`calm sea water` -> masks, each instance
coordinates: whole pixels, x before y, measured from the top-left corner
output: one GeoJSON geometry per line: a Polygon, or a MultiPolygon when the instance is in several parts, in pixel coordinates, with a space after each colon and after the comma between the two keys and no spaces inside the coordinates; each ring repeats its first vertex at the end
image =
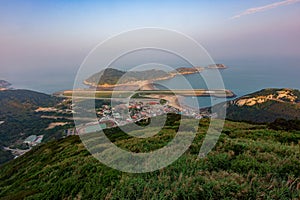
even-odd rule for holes
{"type": "MultiPolygon", "coordinates": [[[[239,97],[247,94],[252,93],[265,88],[291,88],[300,89],[300,63],[299,65],[295,62],[290,63],[286,62],[277,62],[276,64],[272,65],[265,63],[256,62],[252,62],[237,64],[235,62],[226,64],[229,68],[220,71],[222,76],[225,88],[232,91],[239,97]]],[[[200,107],[205,107],[219,103],[226,99],[213,98],[205,97],[197,97],[197,101],[193,98],[189,97],[185,99],[188,105],[195,106],[196,101],[200,107]]],[[[194,88],[207,88],[205,83],[203,79],[199,79],[199,75],[193,74],[185,76],[189,81],[194,88]]],[[[175,77],[175,78],[158,82],[160,84],[166,85],[170,88],[174,89],[183,87],[181,83],[180,77],[175,77]]],[[[208,73],[205,71],[201,73],[208,73]]]]}
{"type": "MultiPolygon", "coordinates": [[[[224,64],[229,67],[224,70],[220,70],[223,80],[226,89],[232,90],[238,97],[266,88],[291,88],[300,89],[300,62],[292,61],[277,61],[272,64],[268,61],[264,62],[254,61],[233,62],[223,61],[219,62],[224,64]]],[[[35,76],[32,78],[16,78],[16,80],[7,80],[13,83],[13,87],[18,88],[30,89],[50,94],[59,91],[73,88],[73,84],[76,72],[67,73],[51,74],[47,73],[44,75],[35,76]]],[[[225,100],[221,99],[212,98],[212,103],[210,97],[202,97],[196,98],[198,102],[193,98],[190,97],[186,99],[186,103],[192,106],[197,102],[201,107],[205,107],[225,100]]],[[[162,84],[172,89],[178,89],[183,88],[181,77],[175,77],[175,78],[158,82],[158,84],[162,84]]],[[[192,74],[184,76],[194,88],[206,88],[205,82],[201,79],[199,79],[199,75],[192,74]]],[[[205,71],[201,73],[208,73],[205,71]]]]}

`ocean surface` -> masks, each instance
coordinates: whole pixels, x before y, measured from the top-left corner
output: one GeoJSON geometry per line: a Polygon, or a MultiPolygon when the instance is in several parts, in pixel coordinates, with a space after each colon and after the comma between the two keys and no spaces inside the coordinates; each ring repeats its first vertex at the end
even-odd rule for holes
{"type": "MultiPolygon", "coordinates": [[[[289,88],[300,89],[300,66],[294,62],[277,62],[276,64],[272,65],[265,63],[255,62],[251,62],[243,63],[242,64],[228,63],[224,64],[229,68],[219,70],[223,80],[225,88],[232,91],[239,97],[247,94],[252,93],[265,88],[289,88]]],[[[199,107],[207,107],[226,100],[221,98],[197,97],[197,101],[191,97],[186,97],[185,102],[189,105],[195,107],[195,102],[198,101],[199,107]]],[[[195,88],[207,88],[207,87],[203,79],[199,79],[199,75],[192,74],[184,76],[191,84],[195,88]]],[[[183,87],[181,83],[180,77],[175,77],[175,78],[158,82],[159,83],[167,86],[172,89],[181,88],[183,87]]],[[[202,74],[208,73],[208,71],[203,71],[202,74]]]]}
{"type": "MultiPolygon", "coordinates": [[[[219,63],[223,63],[229,68],[225,69],[219,70],[221,75],[226,89],[233,91],[238,97],[260,90],[266,88],[291,88],[300,89],[300,63],[293,61],[281,61],[271,62],[275,64],[270,64],[270,62],[265,62],[253,61],[248,61],[238,62],[234,61],[230,62],[226,61],[219,63]]],[[[6,80],[12,83],[14,88],[30,89],[50,94],[55,92],[73,88],[73,83],[75,78],[76,72],[66,73],[62,74],[44,74],[30,79],[22,78],[24,79],[6,80]]],[[[194,107],[196,101],[201,107],[205,107],[225,100],[225,99],[202,97],[197,97],[195,102],[195,98],[189,97],[185,99],[186,104],[194,107]]],[[[173,79],[158,81],[157,84],[161,84],[171,89],[184,89],[181,79],[183,77],[174,77],[173,79]]],[[[207,88],[204,80],[200,78],[198,74],[184,75],[193,88],[207,88]]],[[[200,73],[208,73],[208,71],[204,71],[200,73]]]]}

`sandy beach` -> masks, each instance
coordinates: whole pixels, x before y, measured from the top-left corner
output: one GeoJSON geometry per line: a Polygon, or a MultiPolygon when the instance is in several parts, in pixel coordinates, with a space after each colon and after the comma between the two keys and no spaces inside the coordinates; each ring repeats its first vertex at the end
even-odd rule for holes
{"type": "Polygon", "coordinates": [[[182,104],[179,103],[184,101],[181,99],[180,100],[178,99],[183,97],[179,96],[171,95],[160,95],[152,94],[150,95],[144,95],[144,97],[152,98],[157,99],[163,99],[168,101],[168,105],[177,109],[181,111],[184,109],[182,104]]]}

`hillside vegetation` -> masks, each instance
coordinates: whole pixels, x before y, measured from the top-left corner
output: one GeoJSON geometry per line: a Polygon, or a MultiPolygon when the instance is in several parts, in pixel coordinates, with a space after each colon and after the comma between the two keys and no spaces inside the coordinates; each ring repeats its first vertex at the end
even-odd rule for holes
{"type": "Polygon", "coordinates": [[[129,71],[127,72],[116,69],[111,68],[107,68],[107,69],[101,71],[95,74],[94,74],[85,80],[85,83],[89,85],[93,85],[93,86],[109,84],[110,85],[131,83],[137,81],[153,80],[170,76],[168,73],[162,70],[158,70],[152,69],[153,70],[135,71],[129,71]]]}
{"type": "Polygon", "coordinates": [[[56,121],[53,119],[42,119],[41,116],[43,114],[33,111],[39,107],[50,107],[55,105],[62,100],[59,99],[46,94],[41,93],[27,90],[6,90],[4,91],[0,91],[0,121],[3,121],[0,125],[0,164],[12,158],[9,152],[3,152],[3,146],[7,147],[18,144],[22,144],[23,140],[30,135],[37,135],[51,133],[52,135],[55,131],[54,129],[46,131],[45,130],[49,125],[50,123],[56,121]]]}
{"type": "Polygon", "coordinates": [[[227,103],[227,118],[233,120],[242,121],[259,122],[257,123],[272,122],[278,118],[282,118],[288,120],[299,118],[300,114],[300,91],[291,89],[263,89],[263,90],[247,95],[227,103]]]}
{"type": "MultiPolygon", "coordinates": [[[[236,122],[226,121],[222,134],[216,146],[210,154],[204,159],[197,159],[198,153],[208,125],[209,121],[205,119],[200,121],[196,137],[187,152],[171,165],[163,169],[151,173],[137,174],[124,173],[110,168],[102,164],[89,154],[81,142],[78,136],[72,136],[36,147],[26,154],[0,167],[0,198],[5,199],[133,199],[300,199],[300,150],[299,146],[300,132],[296,131],[287,132],[282,130],[278,131],[272,130],[265,125],[255,125],[242,122],[236,122]]],[[[169,115],[166,126],[157,134],[151,138],[141,139],[131,137],[122,132],[119,128],[110,129],[106,131],[107,136],[119,147],[135,152],[145,152],[160,148],[173,138],[178,128],[178,115],[169,115]]]]}
{"type": "Polygon", "coordinates": [[[85,80],[84,83],[88,85],[95,86],[99,86],[109,84],[107,85],[124,84],[131,84],[135,82],[136,81],[152,81],[150,82],[160,79],[164,79],[171,78],[179,74],[191,74],[200,72],[206,69],[224,69],[228,68],[225,65],[221,64],[213,64],[215,65],[210,65],[206,67],[181,67],[177,68],[172,71],[168,72],[166,72],[162,70],[155,69],[139,71],[123,71],[118,69],[112,68],[107,68],[99,72],[92,75],[85,80]]]}
{"type": "Polygon", "coordinates": [[[49,122],[41,119],[39,114],[33,111],[40,106],[51,106],[55,105],[58,101],[58,99],[45,94],[40,93],[27,90],[7,90],[5,91],[0,91],[0,121],[4,121],[4,123],[0,125],[1,126],[0,133],[0,145],[10,146],[9,145],[19,139],[22,133],[26,134],[23,137],[33,134],[35,134],[44,129],[48,126],[49,122]]]}

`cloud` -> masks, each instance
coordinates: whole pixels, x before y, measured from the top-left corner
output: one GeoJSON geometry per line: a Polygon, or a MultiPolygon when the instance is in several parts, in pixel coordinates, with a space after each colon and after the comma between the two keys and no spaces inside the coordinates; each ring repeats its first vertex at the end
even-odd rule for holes
{"type": "Polygon", "coordinates": [[[236,19],[241,17],[242,16],[253,14],[259,12],[261,12],[271,9],[281,6],[292,4],[299,2],[300,2],[300,0],[285,0],[283,1],[270,4],[264,6],[251,8],[244,11],[239,14],[232,17],[229,19],[236,19]]]}

